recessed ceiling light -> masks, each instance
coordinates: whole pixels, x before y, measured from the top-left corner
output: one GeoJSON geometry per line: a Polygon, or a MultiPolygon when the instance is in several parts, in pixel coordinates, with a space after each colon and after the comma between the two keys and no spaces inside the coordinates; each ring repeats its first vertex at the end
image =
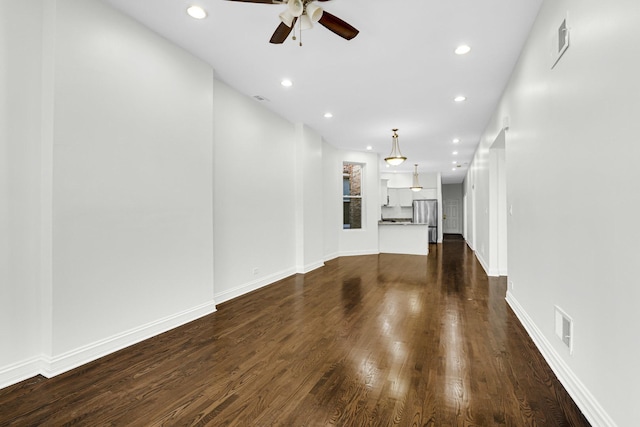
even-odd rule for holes
{"type": "Polygon", "coordinates": [[[468,45],[460,45],[455,49],[455,53],[459,55],[463,55],[469,53],[471,49],[468,45]]]}
{"type": "Polygon", "coordinates": [[[370,151],[374,148],[373,147],[369,145],[369,146],[366,147],[367,152],[368,151],[370,151]]]}
{"type": "Polygon", "coordinates": [[[285,79],[281,81],[281,85],[285,87],[291,87],[293,85],[292,81],[288,79],[285,79]]]}
{"type": "Polygon", "coordinates": [[[454,140],[453,138],[453,143],[459,143],[460,141],[460,139],[456,138],[454,140]]]}
{"type": "Polygon", "coordinates": [[[455,151],[451,154],[456,155],[458,154],[458,151],[455,151]]]}
{"type": "Polygon", "coordinates": [[[328,112],[324,114],[324,117],[327,118],[332,118],[333,116],[333,114],[329,112],[328,112]]]}
{"type": "Polygon", "coordinates": [[[453,161],[452,164],[455,164],[453,165],[457,164],[457,161],[453,161]]]}
{"type": "Polygon", "coordinates": [[[466,100],[466,97],[461,95],[454,98],[455,103],[456,102],[462,102],[466,100]]]}
{"type": "Polygon", "coordinates": [[[207,14],[205,10],[198,6],[194,5],[193,5],[188,8],[187,7],[187,12],[192,18],[199,19],[203,19],[207,17],[207,14]]]}
{"type": "Polygon", "coordinates": [[[452,171],[456,171],[456,168],[452,168],[452,171]]]}

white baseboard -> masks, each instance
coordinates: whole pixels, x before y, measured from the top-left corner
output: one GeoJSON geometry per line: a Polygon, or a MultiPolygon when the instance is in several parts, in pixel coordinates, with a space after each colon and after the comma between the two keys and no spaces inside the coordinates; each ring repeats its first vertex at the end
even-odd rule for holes
{"type": "Polygon", "coordinates": [[[340,257],[351,256],[376,255],[380,254],[378,250],[374,251],[362,250],[364,251],[355,251],[341,252],[339,255],[340,257]]]}
{"type": "Polygon", "coordinates": [[[487,262],[482,257],[479,252],[475,251],[474,252],[474,253],[484,270],[487,275],[491,277],[499,277],[500,275],[499,271],[495,269],[490,269],[487,262]]]}
{"type": "Polygon", "coordinates": [[[216,306],[214,300],[200,305],[113,336],[53,357],[43,355],[41,374],[48,378],[55,376],[137,343],[178,327],[216,311],[216,306]]]}
{"type": "Polygon", "coordinates": [[[41,373],[42,363],[42,359],[39,357],[34,357],[15,364],[0,368],[0,389],[4,388],[38,375],[41,373]]]}
{"type": "Polygon", "coordinates": [[[234,288],[214,295],[215,300],[219,303],[225,302],[245,294],[256,290],[266,286],[290,276],[296,274],[296,268],[292,268],[276,273],[242,285],[234,288]]]}
{"type": "Polygon", "coordinates": [[[542,355],[553,371],[560,382],[593,427],[616,427],[616,424],[601,406],[595,398],[573,372],[558,353],[515,298],[511,292],[507,291],[506,300],[542,355]]]}
{"type": "Polygon", "coordinates": [[[296,268],[296,272],[300,274],[305,274],[322,267],[325,265],[323,261],[319,261],[304,266],[298,267],[296,268]]]}
{"type": "Polygon", "coordinates": [[[40,374],[48,378],[55,376],[155,336],[217,311],[214,300],[200,305],[149,323],[78,348],[56,356],[42,355],[0,369],[0,389],[40,374]]]}
{"type": "Polygon", "coordinates": [[[337,252],[329,254],[328,254],[324,256],[324,261],[326,262],[330,261],[339,257],[341,255],[337,252]]]}

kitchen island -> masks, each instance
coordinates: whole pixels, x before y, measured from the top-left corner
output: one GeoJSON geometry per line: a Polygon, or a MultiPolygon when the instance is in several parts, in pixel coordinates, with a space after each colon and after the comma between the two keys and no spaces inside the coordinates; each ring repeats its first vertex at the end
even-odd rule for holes
{"type": "Polygon", "coordinates": [[[422,255],[428,255],[429,249],[429,228],[427,224],[417,224],[409,222],[380,221],[378,226],[379,232],[379,253],[386,253],[422,255]]]}

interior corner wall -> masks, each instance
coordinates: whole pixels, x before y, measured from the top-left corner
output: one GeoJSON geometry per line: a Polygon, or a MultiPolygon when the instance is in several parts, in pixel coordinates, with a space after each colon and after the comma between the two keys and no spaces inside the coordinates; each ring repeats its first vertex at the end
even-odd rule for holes
{"type": "Polygon", "coordinates": [[[0,237],[0,329],[0,388],[32,376],[38,372],[40,351],[40,316],[41,310],[39,294],[40,280],[40,196],[41,118],[43,15],[43,6],[40,1],[4,0],[0,4],[0,95],[0,237]]]}
{"type": "Polygon", "coordinates": [[[296,237],[297,243],[296,272],[301,273],[306,273],[324,265],[323,223],[324,208],[323,185],[323,149],[322,138],[314,130],[303,124],[296,124],[296,133],[295,148],[296,158],[295,163],[296,177],[295,181],[296,187],[296,237]]]}
{"type": "MultiPolygon", "coordinates": [[[[353,152],[340,150],[339,155],[334,161],[331,169],[336,171],[341,181],[343,162],[359,163],[363,165],[363,225],[361,229],[339,230],[339,251],[341,256],[376,254],[379,253],[378,236],[378,223],[380,216],[380,189],[379,162],[378,155],[374,153],[353,152]]],[[[339,200],[341,200],[342,188],[338,187],[339,200]]],[[[342,213],[340,209],[340,218],[342,218],[342,213]]]]}
{"type": "MultiPolygon", "coordinates": [[[[635,226],[640,209],[639,170],[620,160],[640,158],[640,145],[635,142],[640,130],[640,99],[629,94],[640,93],[640,55],[630,53],[627,42],[640,38],[640,8],[635,0],[616,0],[604,3],[594,0],[545,0],[503,96],[483,135],[473,163],[478,170],[488,159],[488,148],[502,129],[505,117],[511,118],[505,148],[507,187],[508,223],[508,254],[509,286],[507,300],[558,377],[593,426],[634,425],[640,416],[640,393],[631,378],[640,378],[640,342],[635,337],[640,314],[636,307],[640,289],[637,285],[637,267],[640,263],[640,230],[635,226]],[[555,306],[561,308],[573,321],[573,352],[555,334],[555,306]],[[565,17],[570,31],[570,46],[555,66],[554,36],[565,17]]],[[[486,196],[479,194],[475,209],[482,211],[486,196]]],[[[479,220],[477,233],[482,237],[488,227],[479,220]]],[[[467,177],[467,200],[474,174],[471,170],[467,177]]],[[[485,178],[479,172],[477,186],[482,189],[485,178]]]]}
{"type": "Polygon", "coordinates": [[[214,193],[215,296],[216,302],[223,302],[296,273],[296,175],[295,171],[296,149],[296,130],[294,125],[264,107],[256,100],[243,95],[219,80],[214,81],[214,193]]]}
{"type": "Polygon", "coordinates": [[[325,141],[323,141],[322,148],[323,155],[322,159],[323,177],[323,256],[325,261],[339,257],[339,235],[342,231],[342,167],[339,150],[325,141]]]}

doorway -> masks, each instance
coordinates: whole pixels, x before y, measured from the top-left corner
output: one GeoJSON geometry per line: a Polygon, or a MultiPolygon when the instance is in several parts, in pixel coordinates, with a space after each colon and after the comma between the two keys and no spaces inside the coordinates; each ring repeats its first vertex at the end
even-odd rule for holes
{"type": "Polygon", "coordinates": [[[452,234],[463,234],[463,204],[464,192],[462,184],[442,184],[443,212],[443,233],[452,234]]]}

